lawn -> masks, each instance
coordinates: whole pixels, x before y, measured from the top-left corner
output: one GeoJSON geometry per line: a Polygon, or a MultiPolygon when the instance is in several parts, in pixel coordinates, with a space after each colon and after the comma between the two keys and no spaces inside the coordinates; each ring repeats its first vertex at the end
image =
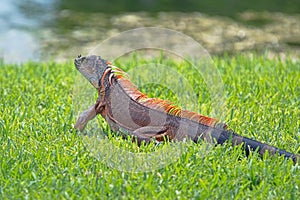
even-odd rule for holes
{"type": "MultiPolygon", "coordinates": [[[[276,199],[298,199],[300,195],[300,166],[278,156],[260,158],[255,152],[246,158],[239,147],[215,146],[205,143],[195,144],[188,142],[182,144],[184,151],[170,163],[149,171],[137,173],[111,166],[91,153],[83,137],[73,129],[78,113],[74,107],[86,108],[86,101],[77,97],[74,89],[83,78],[78,74],[71,60],[65,63],[57,63],[53,62],[41,63],[28,62],[18,66],[0,63],[0,189],[0,199],[96,199],[123,199],[276,199]]],[[[231,128],[242,135],[262,141],[294,153],[300,154],[300,62],[289,58],[282,60],[276,58],[270,59],[263,55],[251,54],[253,55],[241,55],[212,57],[221,77],[225,96],[221,117],[231,128]]],[[[158,58],[150,62],[173,67],[188,80],[196,95],[199,106],[188,105],[188,100],[183,103],[165,86],[152,87],[151,83],[140,89],[152,96],[168,99],[187,108],[191,108],[206,115],[212,114],[214,109],[210,94],[205,84],[205,78],[193,78],[195,73],[189,68],[189,64],[175,60],[158,58]]],[[[163,153],[162,149],[172,144],[165,144],[158,146],[150,145],[139,148],[134,144],[111,133],[100,117],[96,121],[108,136],[104,141],[112,145],[130,152],[163,153]]],[[[138,61],[134,55],[129,59],[119,60],[115,63],[127,71],[134,68],[139,61],[147,65],[147,60],[138,61]]],[[[86,97],[91,102],[95,102],[96,92],[86,97]]],[[[87,90],[94,90],[85,80],[84,84],[87,90]]],[[[171,78],[176,81],[177,77],[171,78]]]]}

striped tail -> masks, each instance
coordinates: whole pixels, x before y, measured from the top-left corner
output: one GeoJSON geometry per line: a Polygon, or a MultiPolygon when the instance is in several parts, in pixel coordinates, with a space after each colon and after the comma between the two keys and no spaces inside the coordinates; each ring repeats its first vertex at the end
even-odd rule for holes
{"type": "Polygon", "coordinates": [[[231,141],[233,146],[239,145],[243,145],[243,147],[245,151],[247,156],[250,154],[250,151],[256,151],[262,156],[264,155],[267,150],[270,155],[278,154],[284,156],[285,158],[292,159],[294,163],[295,164],[300,161],[300,156],[296,154],[291,153],[273,146],[266,144],[260,142],[246,137],[243,137],[233,132],[228,130],[216,129],[210,129],[209,131],[209,135],[215,140],[216,140],[218,144],[223,144],[226,142],[231,141]]]}

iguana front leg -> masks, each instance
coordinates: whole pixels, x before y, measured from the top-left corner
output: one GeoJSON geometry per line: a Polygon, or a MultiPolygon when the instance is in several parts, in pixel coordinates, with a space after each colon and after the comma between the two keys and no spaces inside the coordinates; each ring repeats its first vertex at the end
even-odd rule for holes
{"type": "Polygon", "coordinates": [[[97,114],[96,110],[95,109],[95,105],[92,106],[85,111],[80,114],[78,118],[74,127],[76,130],[81,131],[84,129],[88,122],[89,121],[93,119],[97,114]]]}
{"type": "Polygon", "coordinates": [[[94,118],[97,114],[101,113],[104,108],[105,104],[104,98],[105,96],[105,89],[101,89],[99,92],[99,97],[96,103],[96,104],[93,105],[85,111],[80,114],[74,127],[76,130],[81,131],[84,129],[88,122],[94,118]]]}
{"type": "Polygon", "coordinates": [[[91,120],[104,109],[104,105],[103,101],[97,101],[97,103],[93,105],[85,111],[80,114],[74,127],[76,130],[81,131],[82,131],[90,120],[91,120]]]}

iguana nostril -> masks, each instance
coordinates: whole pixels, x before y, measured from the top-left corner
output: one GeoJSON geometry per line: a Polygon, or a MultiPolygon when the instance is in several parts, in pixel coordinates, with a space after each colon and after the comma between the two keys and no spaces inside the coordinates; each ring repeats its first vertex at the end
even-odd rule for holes
{"type": "Polygon", "coordinates": [[[87,57],[82,57],[81,54],[76,57],[78,58],[75,58],[75,62],[74,60],[75,65],[80,65],[86,58],[87,57]]]}

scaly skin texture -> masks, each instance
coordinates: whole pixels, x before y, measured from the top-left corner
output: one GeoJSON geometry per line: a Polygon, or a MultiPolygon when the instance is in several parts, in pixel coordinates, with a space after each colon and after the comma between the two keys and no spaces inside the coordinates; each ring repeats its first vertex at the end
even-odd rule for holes
{"type": "Polygon", "coordinates": [[[226,125],[219,123],[216,119],[203,116],[193,112],[182,110],[169,104],[168,102],[162,100],[149,98],[137,90],[128,78],[124,78],[124,72],[113,66],[108,61],[104,60],[99,56],[90,56],[86,57],[78,56],[74,62],[76,67],[80,72],[98,91],[99,96],[96,103],[80,114],[75,126],[76,130],[82,131],[89,121],[99,114],[107,121],[112,130],[121,132],[125,135],[129,135],[140,144],[144,141],[147,143],[152,141],[159,142],[166,140],[173,141],[181,141],[185,139],[190,139],[196,142],[200,139],[215,143],[222,144],[227,141],[231,141],[232,145],[243,145],[247,155],[252,151],[257,150],[261,156],[267,151],[271,154],[279,154],[292,159],[295,164],[300,160],[299,155],[293,154],[277,148],[239,135],[227,129],[226,125]]]}

